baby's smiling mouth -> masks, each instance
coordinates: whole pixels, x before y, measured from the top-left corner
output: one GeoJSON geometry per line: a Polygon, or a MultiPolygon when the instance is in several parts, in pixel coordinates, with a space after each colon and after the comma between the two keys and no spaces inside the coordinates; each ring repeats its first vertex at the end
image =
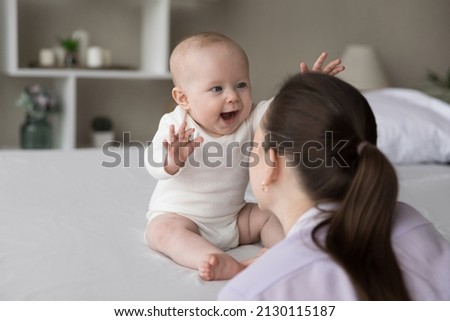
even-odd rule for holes
{"type": "Polygon", "coordinates": [[[232,111],[234,112],[230,112],[222,113],[220,114],[221,118],[226,121],[229,121],[234,119],[237,113],[236,111],[232,111]]]}

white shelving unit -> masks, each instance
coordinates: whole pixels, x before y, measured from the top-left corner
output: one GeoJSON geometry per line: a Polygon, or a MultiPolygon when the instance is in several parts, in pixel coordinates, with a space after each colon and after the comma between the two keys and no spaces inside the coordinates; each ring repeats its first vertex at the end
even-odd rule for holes
{"type": "MultiPolygon", "coordinates": [[[[57,120],[56,135],[60,140],[56,142],[57,148],[72,149],[76,147],[77,82],[82,79],[157,79],[166,80],[170,78],[168,70],[170,10],[170,0],[29,0],[1,0],[4,25],[2,37],[4,41],[3,66],[4,72],[11,77],[32,78],[47,78],[53,80],[54,88],[61,98],[62,110],[57,120]],[[23,41],[20,37],[26,34],[30,35],[40,30],[28,30],[38,24],[28,26],[27,22],[20,21],[22,11],[33,11],[37,19],[45,15],[49,10],[55,8],[62,11],[61,6],[74,6],[78,15],[81,11],[80,21],[84,12],[92,17],[98,16],[96,26],[114,34],[121,25],[132,24],[140,24],[137,32],[140,40],[135,48],[125,48],[140,58],[136,61],[132,61],[129,65],[136,65],[136,69],[116,70],[94,69],[32,68],[28,67],[28,61],[22,57],[27,55],[30,48],[22,48],[23,41]],[[132,21],[119,21],[111,23],[112,19],[107,20],[101,17],[105,13],[100,11],[103,5],[106,9],[117,5],[119,11],[126,6],[138,13],[138,22],[126,15],[132,21]],[[96,9],[100,12],[91,12],[96,9]]],[[[36,55],[37,48],[33,48],[36,55]]],[[[46,26],[52,22],[46,22],[46,26]]],[[[45,47],[46,43],[40,46],[45,47]]]]}

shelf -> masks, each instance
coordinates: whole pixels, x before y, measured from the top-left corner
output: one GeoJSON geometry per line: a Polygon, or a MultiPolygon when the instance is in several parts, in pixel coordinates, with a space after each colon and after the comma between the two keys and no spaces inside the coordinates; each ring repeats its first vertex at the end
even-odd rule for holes
{"type": "Polygon", "coordinates": [[[151,73],[140,70],[106,70],[72,69],[30,68],[21,68],[16,70],[7,72],[8,76],[21,77],[57,78],[73,77],[77,78],[120,79],[138,79],[169,80],[171,77],[169,72],[151,73]]]}
{"type": "Polygon", "coordinates": [[[4,39],[6,51],[4,57],[4,63],[5,69],[9,74],[13,74],[21,69],[27,69],[30,63],[37,60],[40,48],[57,46],[57,38],[78,29],[86,29],[90,35],[90,45],[98,45],[108,48],[112,51],[112,58],[114,63],[137,66],[138,70],[157,75],[166,73],[168,69],[169,29],[170,0],[58,0],[3,0],[4,5],[3,9],[5,25],[4,39]],[[72,18],[74,14],[80,15],[79,19],[72,18]],[[51,22],[52,17],[55,21],[55,27],[51,22]]]}
{"type": "Polygon", "coordinates": [[[44,78],[53,79],[53,86],[61,98],[62,110],[58,117],[55,132],[58,148],[71,149],[76,148],[77,83],[79,79],[126,79],[149,80],[170,80],[168,69],[170,10],[170,0],[0,0],[0,12],[3,16],[2,36],[4,44],[2,67],[4,73],[10,77],[31,78],[44,78]],[[58,36],[66,36],[77,29],[85,29],[90,35],[90,45],[98,45],[111,50],[114,66],[136,66],[136,69],[39,68],[29,68],[31,62],[36,61],[40,48],[50,48],[56,44],[58,36]]]}

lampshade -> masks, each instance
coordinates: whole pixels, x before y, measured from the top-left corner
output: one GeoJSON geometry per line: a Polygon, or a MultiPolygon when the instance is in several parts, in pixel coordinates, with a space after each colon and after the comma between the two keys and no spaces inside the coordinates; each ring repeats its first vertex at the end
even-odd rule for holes
{"type": "Polygon", "coordinates": [[[390,86],[378,57],[375,50],[372,46],[368,45],[353,44],[347,46],[344,51],[342,57],[342,62],[345,67],[345,71],[338,75],[343,80],[349,83],[361,91],[381,88],[390,86]]]}

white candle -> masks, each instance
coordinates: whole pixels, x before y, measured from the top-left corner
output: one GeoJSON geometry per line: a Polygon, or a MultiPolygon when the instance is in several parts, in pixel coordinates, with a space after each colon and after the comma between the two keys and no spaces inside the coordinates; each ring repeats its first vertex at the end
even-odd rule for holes
{"type": "Polygon", "coordinates": [[[78,54],[79,64],[82,66],[86,66],[87,62],[87,52],[89,44],[89,34],[85,31],[80,29],[73,32],[72,36],[74,37],[72,38],[78,39],[78,54]]]}
{"type": "Polygon", "coordinates": [[[57,46],[53,47],[53,52],[55,59],[55,65],[59,67],[63,67],[64,66],[65,52],[64,48],[63,48],[60,46],[57,46]]]}
{"type": "Polygon", "coordinates": [[[103,49],[100,47],[95,46],[97,47],[89,47],[87,51],[87,66],[91,68],[98,68],[103,66],[103,49]]]}
{"type": "Polygon", "coordinates": [[[39,51],[39,65],[43,67],[49,67],[54,66],[55,62],[55,57],[53,52],[52,49],[51,49],[44,48],[39,51]]]}

